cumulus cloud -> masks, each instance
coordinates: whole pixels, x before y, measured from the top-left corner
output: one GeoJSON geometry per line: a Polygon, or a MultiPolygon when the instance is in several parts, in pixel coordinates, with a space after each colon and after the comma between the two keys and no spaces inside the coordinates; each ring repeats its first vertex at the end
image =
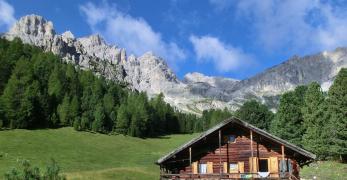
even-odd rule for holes
{"type": "Polygon", "coordinates": [[[226,72],[238,69],[239,68],[244,67],[252,61],[251,55],[246,54],[240,49],[224,43],[219,40],[218,38],[210,36],[206,36],[198,37],[193,35],[190,36],[190,40],[193,45],[197,58],[199,62],[212,62],[217,70],[221,72],[226,72]]]}
{"type": "Polygon", "coordinates": [[[1,28],[4,27],[7,29],[11,27],[16,20],[14,16],[14,9],[10,4],[3,0],[0,0],[0,26],[1,28]]]}
{"type": "Polygon", "coordinates": [[[256,0],[250,0],[248,1],[240,1],[237,5],[237,15],[242,21],[247,20],[250,22],[250,26],[254,29],[253,35],[256,41],[266,49],[272,51],[280,50],[291,51],[309,52],[327,49],[331,49],[340,46],[347,45],[347,13],[342,7],[317,0],[302,0],[298,1],[286,0],[266,0],[262,1],[256,0]]]}
{"type": "Polygon", "coordinates": [[[85,15],[87,23],[88,23],[94,33],[98,33],[105,37],[107,41],[118,44],[123,47],[124,47],[129,51],[137,55],[141,55],[147,51],[151,51],[166,59],[169,65],[176,67],[175,66],[178,61],[184,60],[186,56],[184,52],[176,43],[172,42],[168,42],[164,41],[160,33],[154,31],[150,25],[142,18],[136,18],[118,10],[115,4],[108,4],[105,0],[100,6],[96,5],[90,2],[81,6],[80,7],[81,12],[85,15]]]}

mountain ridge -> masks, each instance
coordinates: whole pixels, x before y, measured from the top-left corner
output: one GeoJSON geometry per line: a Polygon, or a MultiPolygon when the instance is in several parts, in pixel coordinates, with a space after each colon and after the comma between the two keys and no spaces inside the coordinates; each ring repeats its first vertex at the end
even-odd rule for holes
{"type": "Polygon", "coordinates": [[[20,18],[8,32],[1,36],[11,40],[18,36],[23,42],[37,46],[60,56],[68,63],[72,63],[83,69],[88,69],[111,80],[125,82],[134,90],[143,91],[147,92],[150,97],[160,93],[165,94],[165,101],[175,106],[180,110],[199,114],[204,110],[214,108],[227,108],[233,110],[237,108],[246,100],[251,98],[256,99],[268,105],[272,108],[276,108],[276,104],[278,101],[278,95],[299,85],[303,85],[315,81],[321,84],[323,89],[327,90],[339,70],[343,67],[347,67],[347,48],[337,48],[333,51],[326,51],[311,55],[301,57],[295,56],[279,64],[269,68],[249,78],[243,80],[239,80],[228,78],[208,76],[195,72],[186,74],[183,80],[178,79],[174,72],[169,68],[165,60],[151,52],[149,52],[137,57],[134,55],[127,55],[126,49],[114,45],[110,45],[99,35],[93,35],[77,38],[76,39],[70,30],[58,35],[55,31],[52,22],[45,19],[41,16],[35,15],[30,15],[20,18]]]}

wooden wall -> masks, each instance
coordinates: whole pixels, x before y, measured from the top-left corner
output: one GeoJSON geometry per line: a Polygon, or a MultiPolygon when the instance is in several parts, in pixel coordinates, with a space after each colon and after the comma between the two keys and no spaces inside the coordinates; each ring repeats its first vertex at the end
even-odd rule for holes
{"type": "MultiPolygon", "coordinates": [[[[237,137],[235,143],[229,143],[223,142],[221,148],[218,147],[219,142],[219,138],[218,131],[202,140],[194,146],[192,146],[192,162],[197,162],[202,163],[213,162],[213,173],[219,173],[221,168],[223,173],[223,162],[233,163],[244,162],[244,172],[250,172],[249,157],[251,157],[251,143],[250,134],[249,130],[238,127],[224,127],[221,132],[222,132],[222,142],[224,136],[230,135],[234,135],[237,137]],[[222,166],[220,167],[220,159],[221,157],[222,166]]],[[[281,149],[281,145],[271,142],[265,139],[258,135],[253,133],[253,157],[264,158],[275,157],[282,158],[281,149]]],[[[187,162],[180,168],[179,172],[183,174],[186,173],[192,173],[192,168],[187,162]]],[[[185,153],[184,157],[187,158],[187,153],[185,153]]]]}

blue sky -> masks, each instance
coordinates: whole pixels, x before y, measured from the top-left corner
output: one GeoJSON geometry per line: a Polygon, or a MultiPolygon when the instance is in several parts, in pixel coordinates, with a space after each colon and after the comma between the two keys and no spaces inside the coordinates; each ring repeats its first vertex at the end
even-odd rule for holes
{"type": "Polygon", "coordinates": [[[59,33],[69,30],[77,37],[98,33],[102,35],[108,43],[115,44],[138,56],[147,51],[152,51],[166,60],[169,65],[181,79],[187,72],[198,72],[213,76],[221,76],[239,79],[250,77],[295,55],[303,55],[310,54],[325,50],[332,50],[338,47],[347,45],[347,5],[344,1],[292,0],[203,0],[199,1],[195,0],[130,0],[105,0],[101,1],[63,0],[56,1],[40,0],[0,0],[0,31],[4,32],[20,17],[29,14],[37,14],[43,16],[54,23],[55,30],[59,33]]]}

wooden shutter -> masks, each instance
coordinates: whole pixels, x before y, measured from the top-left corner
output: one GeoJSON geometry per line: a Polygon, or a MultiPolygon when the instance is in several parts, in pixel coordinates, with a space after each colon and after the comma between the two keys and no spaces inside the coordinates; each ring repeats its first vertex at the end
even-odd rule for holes
{"type": "Polygon", "coordinates": [[[244,162],[238,162],[238,165],[239,173],[244,173],[244,162]]]}
{"type": "Polygon", "coordinates": [[[197,162],[193,162],[192,165],[192,172],[193,174],[197,174],[198,172],[198,163],[197,162]]]}
{"type": "Polygon", "coordinates": [[[258,171],[258,158],[256,157],[250,157],[249,160],[249,166],[250,172],[257,173],[258,171]]]}
{"type": "Polygon", "coordinates": [[[228,163],[227,162],[223,162],[223,173],[228,173],[228,163]]]}
{"type": "Polygon", "coordinates": [[[278,158],[276,157],[270,157],[269,160],[270,161],[269,166],[269,172],[272,173],[277,173],[279,172],[278,169],[279,171],[278,166],[278,158]]]}
{"type": "Polygon", "coordinates": [[[207,162],[207,173],[213,173],[213,162],[207,162]]]}

